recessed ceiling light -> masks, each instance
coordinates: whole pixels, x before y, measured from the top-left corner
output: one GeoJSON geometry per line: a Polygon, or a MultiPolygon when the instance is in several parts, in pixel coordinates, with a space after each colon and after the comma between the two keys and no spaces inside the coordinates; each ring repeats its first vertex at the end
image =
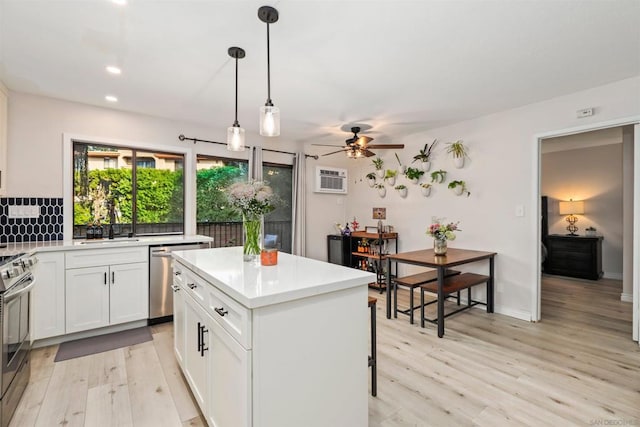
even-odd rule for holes
{"type": "Polygon", "coordinates": [[[107,66],[106,69],[106,71],[110,73],[115,75],[119,75],[121,74],[121,70],[119,67],[113,66],[107,66]]]}
{"type": "Polygon", "coordinates": [[[111,102],[117,102],[118,100],[119,99],[115,96],[111,95],[106,95],[105,98],[106,101],[111,102]]]}
{"type": "Polygon", "coordinates": [[[125,0],[110,0],[114,3],[118,5],[126,5],[127,1],[125,0]]]}

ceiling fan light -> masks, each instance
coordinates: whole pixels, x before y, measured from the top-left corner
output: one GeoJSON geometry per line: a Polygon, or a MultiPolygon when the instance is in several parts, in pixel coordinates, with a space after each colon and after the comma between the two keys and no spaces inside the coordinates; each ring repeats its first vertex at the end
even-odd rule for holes
{"type": "Polygon", "coordinates": [[[245,151],[245,130],[238,125],[235,124],[227,129],[227,149],[230,151],[245,151]]]}
{"type": "Polygon", "coordinates": [[[265,105],[260,108],[260,135],[270,137],[280,136],[280,111],[278,107],[271,105],[265,105]]]}

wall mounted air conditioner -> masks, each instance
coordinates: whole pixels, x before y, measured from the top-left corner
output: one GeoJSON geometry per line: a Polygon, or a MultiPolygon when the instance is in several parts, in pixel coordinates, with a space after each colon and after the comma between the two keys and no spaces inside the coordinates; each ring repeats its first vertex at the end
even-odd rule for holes
{"type": "Polygon", "coordinates": [[[347,194],[347,171],[348,170],[323,166],[316,166],[315,183],[315,192],[324,193],[330,193],[347,194]]]}

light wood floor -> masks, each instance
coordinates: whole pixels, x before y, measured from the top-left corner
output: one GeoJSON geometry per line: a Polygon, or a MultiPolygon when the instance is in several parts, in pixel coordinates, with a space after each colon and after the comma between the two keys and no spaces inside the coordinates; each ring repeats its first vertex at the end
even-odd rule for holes
{"type": "MultiPolygon", "coordinates": [[[[384,295],[371,291],[378,299],[378,397],[369,397],[369,426],[400,426],[607,425],[640,425],[640,348],[631,339],[631,304],[620,302],[620,281],[587,282],[547,277],[543,281],[543,322],[529,323],[475,309],[447,318],[445,338],[438,340],[434,324],[422,329],[417,325],[409,325],[406,315],[387,321],[384,312],[384,295]]],[[[175,361],[172,351],[172,325],[154,326],[154,341],[96,355],[54,363],[57,346],[33,350],[31,381],[10,426],[204,426],[175,361]]],[[[406,294],[400,294],[400,303],[406,302],[406,294]]]]}

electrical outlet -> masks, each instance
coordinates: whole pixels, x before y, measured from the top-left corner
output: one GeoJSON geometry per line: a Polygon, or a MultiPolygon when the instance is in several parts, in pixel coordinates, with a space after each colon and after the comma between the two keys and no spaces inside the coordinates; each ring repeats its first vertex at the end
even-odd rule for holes
{"type": "Polygon", "coordinates": [[[34,205],[10,205],[8,211],[8,218],[38,218],[40,215],[40,206],[34,205]]]}
{"type": "Polygon", "coordinates": [[[581,118],[593,116],[594,112],[593,108],[585,108],[587,109],[583,109],[579,110],[576,112],[577,118],[581,118]]]}

